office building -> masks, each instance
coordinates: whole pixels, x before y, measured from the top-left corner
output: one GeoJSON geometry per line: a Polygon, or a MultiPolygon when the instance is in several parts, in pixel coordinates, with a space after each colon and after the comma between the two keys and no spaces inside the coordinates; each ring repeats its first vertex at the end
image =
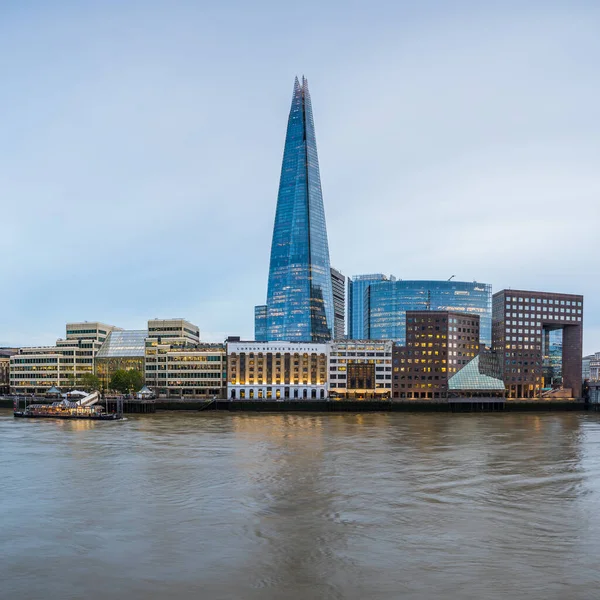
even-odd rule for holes
{"type": "Polygon", "coordinates": [[[148,335],[145,341],[145,384],[160,398],[184,398],[189,397],[224,398],[226,389],[226,353],[224,344],[201,343],[198,327],[187,320],[179,319],[155,320],[148,321],[148,335]]]}
{"type": "Polygon", "coordinates": [[[503,378],[509,399],[524,398],[580,397],[582,380],[582,352],[583,296],[578,295],[516,290],[503,290],[493,295],[493,347],[501,359],[503,378]]]}
{"type": "Polygon", "coordinates": [[[390,276],[389,278],[382,274],[366,274],[364,275],[356,275],[348,279],[348,292],[347,315],[348,329],[347,334],[349,339],[360,340],[364,339],[368,337],[365,333],[364,323],[365,319],[364,313],[365,305],[365,294],[368,287],[371,283],[386,281],[396,281],[396,277],[390,276]]]}
{"type": "Polygon", "coordinates": [[[267,305],[259,305],[255,307],[255,341],[267,341],[267,305]]]}
{"type": "Polygon", "coordinates": [[[346,278],[342,273],[331,267],[331,277],[333,298],[334,314],[334,340],[340,340],[345,338],[345,296],[346,278]]]}
{"type": "Polygon", "coordinates": [[[12,393],[43,394],[53,386],[60,388],[71,389],[76,388],[85,374],[94,374],[94,359],[108,336],[116,327],[97,322],[85,322],[81,323],[69,323],[66,327],[66,339],[58,339],[55,346],[44,347],[22,348],[10,358],[10,389],[12,393]]]}
{"type": "Polygon", "coordinates": [[[592,355],[588,355],[583,357],[582,360],[582,381],[589,380],[590,378],[590,361],[594,359],[595,355],[593,353],[592,355]]]}
{"type": "Polygon", "coordinates": [[[297,342],[263,342],[231,340],[227,342],[228,398],[232,400],[296,400],[323,399],[327,397],[327,346],[323,343],[297,342]]]}
{"type": "Polygon", "coordinates": [[[367,288],[365,294],[365,333],[368,339],[392,339],[400,345],[405,345],[406,323],[406,311],[437,311],[458,312],[480,317],[481,331],[481,343],[489,347],[491,343],[491,285],[475,282],[443,281],[421,281],[399,280],[393,281],[372,282],[367,288]]]}
{"type": "Polygon", "coordinates": [[[18,352],[18,349],[10,348],[0,348],[0,395],[8,394],[10,390],[10,357],[18,352]]]}
{"type": "Polygon", "coordinates": [[[389,341],[363,341],[349,340],[342,342],[332,342],[328,343],[329,351],[329,394],[332,399],[383,399],[391,397],[392,389],[392,357],[393,343],[389,341]]]}
{"type": "Polygon", "coordinates": [[[596,382],[600,381],[600,351],[591,356],[589,363],[589,381],[596,382]]]}
{"type": "MultiPolygon", "coordinates": [[[[303,78],[301,84],[296,77],[286,135],[271,250],[266,309],[267,313],[266,338],[270,341],[324,342],[332,338],[334,331],[334,312],[329,253],[311,101],[307,81],[303,78]]],[[[262,323],[255,323],[255,337],[261,337],[262,323]]],[[[262,318],[262,309],[257,314],[262,318]]]]}
{"type": "Polygon", "coordinates": [[[480,315],[445,311],[406,311],[406,345],[394,345],[393,368],[393,398],[398,399],[415,399],[426,400],[447,398],[448,379],[470,362],[480,351],[480,315]]]}
{"type": "Polygon", "coordinates": [[[146,386],[152,390],[158,398],[184,398],[188,397],[219,398],[225,398],[227,381],[226,356],[225,346],[221,344],[198,343],[194,344],[177,341],[172,341],[159,342],[157,338],[148,337],[146,342],[145,379],[146,386]]]}
{"type": "Polygon", "coordinates": [[[0,356],[0,395],[3,395],[9,393],[9,387],[10,357],[1,355],[0,356]]]}

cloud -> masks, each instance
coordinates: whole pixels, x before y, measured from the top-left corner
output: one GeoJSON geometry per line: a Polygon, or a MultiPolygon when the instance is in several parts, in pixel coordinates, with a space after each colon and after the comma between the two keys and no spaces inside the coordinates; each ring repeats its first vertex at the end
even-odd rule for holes
{"type": "Polygon", "coordinates": [[[586,294],[586,352],[600,348],[600,287],[593,275],[600,186],[597,166],[600,147],[596,103],[599,85],[594,74],[600,50],[595,27],[599,7],[584,2],[567,8],[547,3],[489,5],[433,2],[349,4],[286,6],[261,1],[252,7],[235,2],[209,6],[152,2],[140,7],[111,4],[9,11],[0,25],[0,51],[15,58],[4,67],[5,108],[0,116],[0,193],[2,198],[0,344],[52,343],[70,319],[102,320],[137,329],[153,316],[184,316],[199,324],[203,331],[253,336],[253,305],[264,301],[279,171],[294,74],[308,75],[314,108],[332,264],[348,275],[382,271],[406,278],[456,278],[491,282],[495,289],[518,287],[586,294]],[[308,9],[314,16],[299,36],[292,25],[308,9]]]}

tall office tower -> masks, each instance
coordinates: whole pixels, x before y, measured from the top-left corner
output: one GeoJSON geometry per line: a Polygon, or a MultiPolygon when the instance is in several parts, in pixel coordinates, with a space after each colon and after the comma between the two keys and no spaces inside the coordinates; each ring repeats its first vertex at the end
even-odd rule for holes
{"type": "Polygon", "coordinates": [[[255,308],[255,335],[254,337],[255,341],[267,341],[267,305],[256,305],[255,308]]]}
{"type": "Polygon", "coordinates": [[[345,338],[345,288],[346,278],[342,273],[331,267],[331,276],[333,296],[334,312],[334,340],[340,340],[345,338]]]}
{"type": "Polygon", "coordinates": [[[577,398],[581,396],[582,362],[583,296],[577,295],[515,290],[503,290],[493,295],[493,348],[501,358],[501,365],[508,398],[568,397],[577,398]]]}
{"type": "Polygon", "coordinates": [[[390,276],[389,280],[384,274],[366,274],[364,275],[358,275],[348,278],[348,307],[347,311],[348,327],[348,338],[355,340],[367,339],[364,329],[364,312],[365,292],[370,284],[383,281],[396,281],[395,277],[390,276]]]}
{"type": "Polygon", "coordinates": [[[364,331],[366,338],[374,340],[391,339],[402,345],[405,343],[406,325],[406,311],[437,311],[462,312],[480,316],[480,335],[481,343],[489,347],[491,343],[491,324],[492,310],[491,285],[477,282],[443,281],[418,281],[401,280],[370,283],[365,294],[364,331]]]}
{"type": "Polygon", "coordinates": [[[324,342],[332,338],[334,331],[334,312],[329,253],[311,101],[307,81],[303,76],[301,84],[296,77],[287,128],[272,242],[267,297],[267,312],[266,335],[268,341],[324,342]]]}

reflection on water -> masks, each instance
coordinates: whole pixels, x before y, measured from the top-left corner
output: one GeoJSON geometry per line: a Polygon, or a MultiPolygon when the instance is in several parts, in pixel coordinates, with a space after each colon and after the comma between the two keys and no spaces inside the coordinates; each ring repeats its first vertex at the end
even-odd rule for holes
{"type": "Polygon", "coordinates": [[[285,599],[328,598],[459,598],[484,600],[506,598],[596,598],[600,575],[596,567],[600,546],[598,510],[600,506],[600,418],[593,414],[499,414],[475,415],[421,414],[241,415],[194,413],[139,416],[120,422],[14,420],[8,411],[0,411],[0,494],[2,518],[0,529],[0,598],[118,598],[137,599],[238,598],[285,599]]]}

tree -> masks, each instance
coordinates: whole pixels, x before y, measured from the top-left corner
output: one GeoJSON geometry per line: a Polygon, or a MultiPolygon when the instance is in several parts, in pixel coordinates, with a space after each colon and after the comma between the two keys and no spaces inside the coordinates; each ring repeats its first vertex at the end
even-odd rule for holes
{"type": "Polygon", "coordinates": [[[110,381],[110,388],[124,394],[137,391],[143,386],[143,376],[139,371],[133,370],[121,370],[123,369],[115,371],[110,381]]]}
{"type": "Polygon", "coordinates": [[[91,373],[84,373],[80,378],[78,383],[84,390],[89,391],[96,391],[100,390],[101,386],[101,382],[99,378],[95,375],[91,373]]]}
{"type": "Polygon", "coordinates": [[[130,386],[130,390],[134,392],[139,391],[143,387],[144,383],[144,378],[141,372],[134,370],[130,370],[128,373],[130,386]]]}
{"type": "Polygon", "coordinates": [[[110,389],[118,391],[123,394],[127,393],[129,388],[129,384],[127,371],[123,370],[117,370],[112,376],[109,385],[110,389]]]}

